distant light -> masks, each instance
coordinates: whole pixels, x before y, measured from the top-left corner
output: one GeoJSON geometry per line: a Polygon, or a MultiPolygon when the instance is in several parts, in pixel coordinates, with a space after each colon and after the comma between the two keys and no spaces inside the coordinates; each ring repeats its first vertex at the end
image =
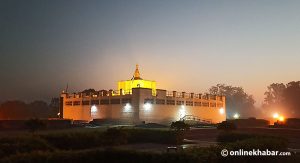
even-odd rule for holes
{"type": "Polygon", "coordinates": [[[234,119],[237,119],[241,116],[237,113],[235,113],[233,116],[234,119]]]}
{"type": "Polygon", "coordinates": [[[60,116],[60,112],[56,114],[58,115],[59,116],[60,116]]]}
{"type": "Polygon", "coordinates": [[[278,113],[274,113],[273,116],[273,118],[277,119],[279,116],[279,114],[278,113]]]}
{"type": "Polygon", "coordinates": [[[185,106],[183,105],[180,106],[182,107],[180,108],[185,109],[185,106]]]}
{"type": "Polygon", "coordinates": [[[97,112],[98,109],[97,108],[94,104],[91,108],[91,112],[93,113],[97,112]]]}
{"type": "Polygon", "coordinates": [[[124,108],[125,113],[126,112],[130,112],[132,107],[130,107],[132,106],[128,103],[127,102],[124,108]]]}
{"type": "Polygon", "coordinates": [[[220,114],[224,114],[225,112],[224,108],[220,108],[219,111],[220,114]]]}
{"type": "Polygon", "coordinates": [[[277,119],[280,121],[284,121],[285,118],[282,116],[281,116],[277,119]]]}
{"type": "Polygon", "coordinates": [[[149,103],[145,103],[144,106],[143,106],[146,111],[149,111],[150,110],[152,105],[149,103]]]}

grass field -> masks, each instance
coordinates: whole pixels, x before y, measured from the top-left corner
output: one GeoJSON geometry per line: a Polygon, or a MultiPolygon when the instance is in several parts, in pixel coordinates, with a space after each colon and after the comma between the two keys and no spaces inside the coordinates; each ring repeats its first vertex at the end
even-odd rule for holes
{"type": "Polygon", "coordinates": [[[202,162],[199,160],[205,160],[205,162],[279,162],[295,162],[299,161],[299,153],[290,157],[283,157],[245,158],[226,158],[221,157],[220,152],[223,148],[236,149],[240,148],[261,149],[270,149],[287,151],[290,148],[299,148],[299,130],[256,128],[246,128],[226,133],[227,138],[223,136],[224,143],[220,144],[217,141],[224,132],[216,129],[192,129],[185,132],[172,130],[168,128],[150,129],[137,128],[130,126],[121,127],[117,126],[112,127],[105,126],[94,128],[75,128],[60,130],[43,130],[33,134],[26,131],[10,131],[0,132],[0,162],[83,162],[95,162],[92,160],[104,160],[104,162],[125,162],[202,162]],[[166,152],[168,147],[177,147],[177,151],[166,152]],[[230,138],[230,142],[226,142],[228,138],[230,138]],[[112,157],[105,157],[110,154],[112,157]]]}

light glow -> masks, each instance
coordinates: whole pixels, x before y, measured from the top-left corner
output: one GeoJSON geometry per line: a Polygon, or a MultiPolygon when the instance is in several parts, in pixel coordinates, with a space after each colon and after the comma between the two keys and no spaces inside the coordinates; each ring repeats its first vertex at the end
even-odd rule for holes
{"type": "Polygon", "coordinates": [[[273,118],[277,119],[279,116],[279,114],[278,113],[274,113],[273,116],[273,118]]]}
{"type": "Polygon", "coordinates": [[[277,119],[280,121],[284,121],[286,119],[282,116],[281,116],[277,119]]]}
{"type": "Polygon", "coordinates": [[[241,116],[237,113],[235,113],[233,116],[234,119],[237,119],[241,116]]]}
{"type": "Polygon", "coordinates": [[[220,114],[224,114],[225,112],[224,108],[220,108],[219,111],[220,114]]]}
{"type": "Polygon", "coordinates": [[[126,112],[130,112],[132,107],[131,106],[128,102],[124,107],[124,111],[126,112]]]}
{"type": "Polygon", "coordinates": [[[143,106],[146,111],[149,111],[150,110],[152,105],[149,103],[145,103],[144,106],[143,106]]]}
{"type": "Polygon", "coordinates": [[[93,113],[97,112],[98,109],[97,108],[94,104],[91,108],[91,112],[93,113]]]}
{"type": "Polygon", "coordinates": [[[181,118],[185,116],[186,114],[186,110],[183,108],[182,107],[179,111],[180,117],[181,118]]]}
{"type": "Polygon", "coordinates": [[[277,120],[277,121],[281,121],[281,122],[285,120],[284,116],[281,115],[277,113],[274,113],[273,116],[273,118],[277,120]]]}

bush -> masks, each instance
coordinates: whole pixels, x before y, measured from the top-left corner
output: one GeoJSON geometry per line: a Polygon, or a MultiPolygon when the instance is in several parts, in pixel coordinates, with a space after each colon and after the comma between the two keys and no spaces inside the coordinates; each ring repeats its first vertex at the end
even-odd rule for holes
{"type": "Polygon", "coordinates": [[[174,121],[176,122],[172,122],[171,127],[170,125],[171,129],[175,129],[177,131],[184,131],[189,130],[190,126],[183,121],[174,121]]]}
{"type": "Polygon", "coordinates": [[[74,132],[46,134],[39,135],[44,139],[50,144],[59,149],[83,149],[95,147],[106,146],[118,145],[130,143],[153,143],[174,144],[181,143],[183,139],[182,134],[176,132],[171,130],[161,130],[139,129],[132,129],[112,128],[108,128],[106,132],[96,131],[74,132]]]}
{"type": "Polygon", "coordinates": [[[54,148],[51,146],[44,140],[38,137],[26,136],[22,136],[24,137],[13,137],[1,138],[0,141],[0,158],[6,156],[12,155],[18,153],[30,152],[38,150],[41,151],[49,150],[53,150],[54,148]]]}
{"type": "Polygon", "coordinates": [[[110,149],[106,150],[96,149],[90,149],[92,150],[72,151],[45,152],[35,152],[23,154],[18,154],[1,160],[2,162],[9,163],[20,163],[18,162],[26,163],[45,162],[52,163],[50,162],[57,163],[64,163],[83,162],[87,163],[91,162],[91,163],[99,161],[104,162],[113,162],[118,163],[116,162],[129,163],[136,162],[151,163],[155,162],[156,163],[164,163],[191,162],[189,163],[195,162],[199,162],[189,154],[185,153],[171,153],[173,154],[163,153],[140,152],[129,150],[122,150],[110,149]]]}
{"type": "Polygon", "coordinates": [[[173,153],[164,153],[144,152],[140,152],[129,150],[107,149],[108,150],[99,149],[95,149],[76,151],[64,151],[46,152],[36,151],[29,153],[22,153],[11,156],[0,160],[0,162],[11,163],[33,163],[37,162],[60,163],[68,163],[79,162],[90,163],[96,162],[131,163],[135,162],[150,163],[193,163],[197,162],[220,163],[226,162],[230,163],[235,162],[243,163],[260,162],[264,163],[267,162],[299,162],[299,156],[283,157],[221,157],[220,152],[224,147],[216,146],[217,147],[201,148],[197,148],[186,150],[188,151],[173,153]]]}
{"type": "Polygon", "coordinates": [[[83,149],[87,148],[103,146],[105,143],[106,139],[104,132],[96,131],[87,131],[85,132],[71,132],[57,133],[45,134],[39,135],[42,137],[41,138],[45,139],[48,143],[59,149],[83,149]]]}
{"type": "MultiPolygon", "coordinates": [[[[22,158],[33,157],[32,160],[39,160],[40,157],[45,158],[50,154],[52,158],[53,154],[52,152],[43,152],[40,151],[71,150],[80,150],[101,147],[106,146],[104,147],[132,143],[155,143],[172,144],[181,143],[183,139],[182,135],[178,132],[171,130],[161,130],[139,129],[129,129],[115,128],[111,128],[104,132],[95,130],[89,131],[81,131],[50,133],[43,133],[43,134],[27,136],[2,138],[0,140],[0,158],[5,157],[16,154],[22,158]],[[25,153],[33,153],[33,155],[25,153]],[[37,152],[33,151],[39,151],[41,152],[37,152]]],[[[58,153],[54,153],[55,155],[58,153]]]]}
{"type": "Polygon", "coordinates": [[[237,128],[235,124],[233,122],[229,121],[223,121],[223,122],[218,124],[217,127],[217,129],[229,131],[232,130],[236,130],[237,128]]]}

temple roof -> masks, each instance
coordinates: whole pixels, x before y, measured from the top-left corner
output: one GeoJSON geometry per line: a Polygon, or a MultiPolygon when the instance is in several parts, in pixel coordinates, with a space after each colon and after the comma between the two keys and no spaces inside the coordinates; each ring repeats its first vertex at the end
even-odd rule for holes
{"type": "Polygon", "coordinates": [[[136,67],[132,80],[142,80],[142,77],[141,79],[138,65],[137,63],[136,67]]]}

